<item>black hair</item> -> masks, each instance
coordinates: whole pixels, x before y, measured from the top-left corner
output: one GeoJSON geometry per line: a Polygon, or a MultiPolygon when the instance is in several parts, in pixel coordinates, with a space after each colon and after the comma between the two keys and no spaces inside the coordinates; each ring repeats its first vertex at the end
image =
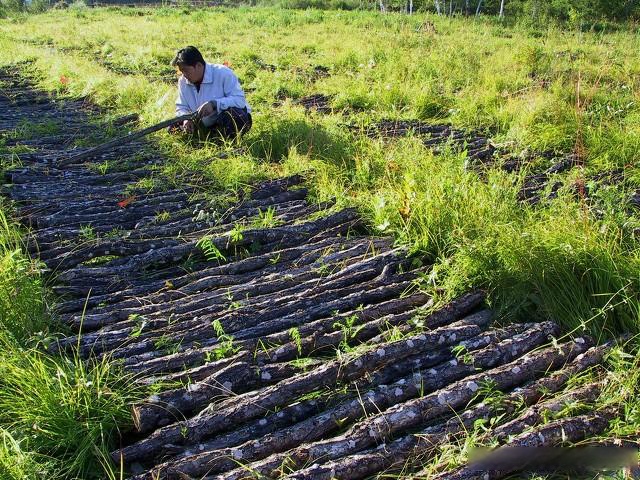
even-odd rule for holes
{"type": "Polygon", "coordinates": [[[198,63],[205,65],[205,61],[200,51],[196,47],[192,46],[187,46],[187,47],[180,49],[176,54],[174,58],[171,63],[172,66],[182,66],[180,65],[194,66],[198,63]]]}

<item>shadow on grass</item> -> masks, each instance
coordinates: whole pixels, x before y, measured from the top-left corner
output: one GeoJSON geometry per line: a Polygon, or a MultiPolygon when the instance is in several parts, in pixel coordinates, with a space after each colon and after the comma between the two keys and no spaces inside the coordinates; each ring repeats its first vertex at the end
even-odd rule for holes
{"type": "Polygon", "coordinates": [[[287,158],[291,150],[313,157],[321,158],[348,168],[352,165],[355,148],[353,139],[347,130],[336,127],[328,127],[305,118],[280,118],[266,122],[262,122],[256,126],[249,140],[251,154],[258,159],[270,162],[279,162],[287,158]]]}

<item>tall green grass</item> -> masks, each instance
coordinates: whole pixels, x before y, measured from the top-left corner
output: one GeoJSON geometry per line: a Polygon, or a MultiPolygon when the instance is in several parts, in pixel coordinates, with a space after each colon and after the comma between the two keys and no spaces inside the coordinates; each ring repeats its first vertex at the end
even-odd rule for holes
{"type": "Polygon", "coordinates": [[[25,342],[33,333],[44,330],[47,324],[44,314],[45,301],[41,279],[38,274],[38,264],[25,257],[19,232],[15,225],[11,224],[2,210],[0,210],[0,331],[17,343],[25,342]]]}
{"type": "MultiPolygon", "coordinates": [[[[47,88],[72,96],[89,95],[98,103],[122,114],[138,109],[147,123],[172,115],[175,86],[159,82],[176,47],[193,42],[185,32],[194,25],[209,25],[201,41],[205,56],[212,61],[228,61],[241,78],[254,108],[254,129],[244,138],[242,153],[216,159],[216,148],[195,149],[171,137],[157,137],[175,159],[168,170],[176,179],[182,170],[197,171],[217,190],[237,190],[252,181],[286,173],[306,172],[318,200],[335,198],[340,205],[356,204],[370,220],[374,232],[393,234],[435,263],[432,281],[452,295],[472,286],[484,286],[507,318],[553,317],[571,329],[584,328],[598,335],[624,330],[638,331],[638,248],[632,234],[640,219],[624,205],[630,191],[614,186],[595,190],[596,209],[566,192],[550,206],[531,209],[516,202],[517,178],[493,171],[484,181],[465,169],[465,158],[450,151],[435,157],[415,141],[386,142],[366,138],[353,128],[381,118],[419,118],[482,131],[514,151],[549,150],[580,153],[586,166],[567,181],[588,183],[590,174],[621,167],[629,179],[640,179],[636,165],[640,142],[638,95],[640,91],[634,75],[640,68],[638,37],[621,29],[606,35],[576,31],[500,24],[488,19],[454,19],[431,16],[380,15],[373,12],[349,12],[282,10],[269,8],[124,10],[112,8],[50,13],[25,19],[19,26],[6,22],[0,42],[7,53],[26,40],[19,57],[34,60],[27,72],[47,88]],[[309,115],[289,103],[275,107],[284,95],[294,98],[318,92],[332,95],[337,115],[309,115]],[[312,70],[317,65],[328,66],[331,76],[315,78],[312,70]],[[145,43],[131,32],[145,32],[145,43]],[[421,28],[430,21],[434,28],[421,28]]],[[[0,63],[15,60],[0,53],[0,63]]]]}
{"type": "Polygon", "coordinates": [[[38,269],[40,265],[26,256],[22,248],[20,232],[7,218],[4,212],[0,210],[0,480],[10,480],[52,478],[56,479],[117,477],[117,466],[113,466],[106,455],[116,444],[118,428],[128,425],[130,420],[128,404],[143,394],[108,359],[86,363],[73,355],[66,357],[51,356],[43,352],[44,344],[56,333],[55,326],[45,312],[46,296],[38,269]]]}
{"type": "MultiPolygon", "coordinates": [[[[285,174],[305,173],[314,198],[359,207],[375,234],[392,235],[434,266],[422,287],[447,299],[472,287],[485,287],[503,322],[552,318],[574,333],[588,332],[598,338],[626,331],[640,332],[640,265],[638,244],[632,233],[640,224],[638,215],[626,207],[630,186],[600,186],[587,202],[570,185],[589,183],[589,175],[622,167],[628,180],[640,182],[637,160],[640,149],[640,83],[640,45],[636,33],[622,28],[608,35],[509,25],[486,19],[453,19],[422,15],[381,15],[371,12],[294,11],[270,8],[244,9],[79,9],[0,21],[0,64],[14,64],[18,60],[31,60],[20,72],[37,80],[44,88],[73,97],[87,95],[114,115],[139,111],[145,124],[171,116],[176,86],[159,82],[175,49],[194,42],[190,32],[198,28],[205,57],[216,62],[228,61],[239,74],[254,109],[254,127],[240,145],[226,145],[223,159],[217,146],[196,146],[162,134],[155,138],[172,159],[165,171],[169,180],[180,183],[182,172],[198,173],[212,191],[238,191],[252,181],[285,174]],[[367,138],[357,127],[388,117],[452,123],[458,127],[479,130],[518,153],[534,150],[579,151],[586,166],[562,177],[568,185],[553,202],[532,208],[516,201],[523,177],[490,170],[483,179],[467,168],[465,155],[451,150],[435,155],[414,138],[390,141],[367,138]],[[333,94],[334,115],[309,115],[282,98],[317,93],[333,94]],[[313,78],[315,65],[329,67],[330,77],[313,78]]],[[[0,477],[12,478],[85,478],[118,475],[104,461],[113,442],[115,425],[127,423],[126,404],[139,395],[107,361],[90,364],[46,356],[38,348],[55,332],[43,312],[46,299],[36,263],[24,256],[16,228],[0,216],[0,434],[0,477]]],[[[630,424],[637,425],[637,402],[628,399],[630,424]]],[[[619,373],[638,364],[619,362],[610,367],[619,373]]]]}

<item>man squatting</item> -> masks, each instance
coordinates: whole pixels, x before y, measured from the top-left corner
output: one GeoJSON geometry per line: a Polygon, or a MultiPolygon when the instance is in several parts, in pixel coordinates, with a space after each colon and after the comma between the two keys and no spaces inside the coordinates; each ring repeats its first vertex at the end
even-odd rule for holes
{"type": "MultiPolygon", "coordinates": [[[[197,117],[207,133],[212,133],[227,139],[234,139],[240,134],[247,132],[252,126],[251,110],[246,100],[238,79],[231,69],[224,65],[207,63],[198,49],[192,45],[179,50],[170,64],[177,67],[181,74],[178,83],[178,97],[176,101],[176,115],[183,115],[197,112],[197,117]]],[[[194,133],[196,125],[193,120],[185,120],[180,126],[185,133],[194,133]]]]}

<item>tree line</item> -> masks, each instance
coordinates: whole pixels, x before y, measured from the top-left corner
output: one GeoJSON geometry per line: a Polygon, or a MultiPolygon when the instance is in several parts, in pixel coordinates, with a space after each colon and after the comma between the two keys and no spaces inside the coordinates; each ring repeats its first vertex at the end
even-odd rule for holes
{"type": "Polygon", "coordinates": [[[536,19],[548,18],[563,21],[568,21],[576,19],[603,19],[619,21],[640,17],[640,0],[634,0],[434,0],[424,2],[422,9],[431,10],[441,15],[451,15],[455,14],[472,15],[488,14],[503,17],[519,17],[526,16],[536,19]]]}

